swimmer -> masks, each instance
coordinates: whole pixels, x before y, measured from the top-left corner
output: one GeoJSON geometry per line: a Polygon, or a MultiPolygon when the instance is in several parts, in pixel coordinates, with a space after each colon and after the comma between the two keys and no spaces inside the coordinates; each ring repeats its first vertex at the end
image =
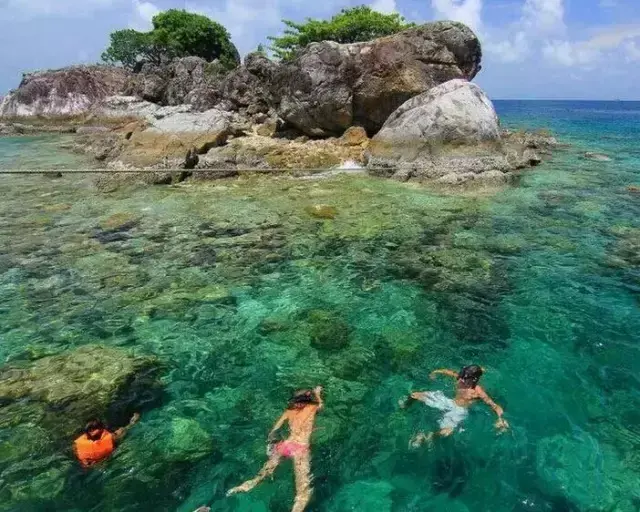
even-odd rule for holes
{"type": "Polygon", "coordinates": [[[271,430],[268,438],[270,458],[260,471],[256,477],[228,491],[227,496],[242,492],[248,492],[273,473],[283,458],[292,458],[294,467],[296,494],[292,512],[303,512],[309,501],[312,493],[310,467],[310,440],[317,412],[323,408],[323,402],[321,397],[322,387],[317,387],[312,390],[303,390],[296,392],[289,401],[287,409],[271,430]],[[288,439],[275,443],[275,434],[288,420],[290,433],[288,439]]]}
{"type": "Polygon", "coordinates": [[[74,452],[83,467],[87,468],[109,457],[113,452],[117,444],[126,434],[130,428],[138,422],[140,415],[136,412],[127,426],[119,429],[112,433],[105,426],[100,420],[91,420],[85,427],[82,435],[77,438],[74,442],[74,452]]]}
{"type": "Polygon", "coordinates": [[[424,402],[428,406],[442,411],[444,415],[439,422],[440,431],[436,432],[431,432],[427,434],[420,432],[411,440],[411,447],[419,447],[425,442],[431,442],[435,436],[449,437],[467,416],[469,407],[477,400],[482,400],[495,412],[498,418],[494,426],[500,431],[504,431],[509,428],[508,422],[503,418],[504,410],[492,400],[478,383],[480,378],[484,372],[480,366],[472,365],[464,367],[460,372],[445,369],[434,370],[429,376],[434,381],[438,375],[444,375],[456,379],[456,394],[455,399],[448,398],[441,391],[429,392],[413,392],[407,399],[400,402],[400,407],[406,407],[413,400],[424,402]]]}

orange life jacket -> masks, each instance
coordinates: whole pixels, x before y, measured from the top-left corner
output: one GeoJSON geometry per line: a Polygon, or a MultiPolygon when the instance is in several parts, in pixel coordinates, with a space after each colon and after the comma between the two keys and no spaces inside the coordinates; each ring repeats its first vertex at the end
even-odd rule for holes
{"type": "Polygon", "coordinates": [[[75,452],[78,459],[83,466],[88,467],[109,457],[115,448],[115,443],[113,434],[104,429],[99,440],[90,440],[86,433],[77,438],[74,443],[75,452]]]}

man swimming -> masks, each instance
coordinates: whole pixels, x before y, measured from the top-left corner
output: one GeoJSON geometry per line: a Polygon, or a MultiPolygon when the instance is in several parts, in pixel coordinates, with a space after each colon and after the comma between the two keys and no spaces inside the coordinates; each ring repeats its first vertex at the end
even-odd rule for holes
{"type": "Polygon", "coordinates": [[[290,400],[287,409],[271,430],[268,438],[270,458],[260,471],[256,477],[228,491],[227,496],[242,492],[248,492],[273,473],[283,458],[289,458],[293,460],[295,476],[296,494],[292,512],[302,512],[310,500],[312,491],[311,486],[310,463],[310,440],[317,412],[323,408],[323,402],[321,397],[322,387],[317,387],[312,390],[303,390],[296,392],[290,400]],[[285,441],[275,442],[275,434],[288,420],[290,435],[285,441]]]}
{"type": "Polygon", "coordinates": [[[430,442],[435,435],[446,437],[450,436],[466,417],[468,413],[468,408],[477,400],[481,400],[491,407],[498,417],[495,426],[500,432],[509,428],[508,422],[503,418],[504,410],[492,400],[478,383],[479,379],[483,374],[483,369],[476,365],[465,366],[460,372],[444,369],[435,370],[429,376],[434,381],[438,375],[445,375],[456,379],[456,395],[454,400],[446,397],[442,391],[428,392],[412,392],[408,398],[400,403],[401,407],[405,407],[413,400],[421,401],[431,407],[444,412],[439,424],[440,429],[437,433],[431,432],[427,434],[421,432],[417,434],[411,442],[411,447],[420,447],[425,441],[430,442]]]}

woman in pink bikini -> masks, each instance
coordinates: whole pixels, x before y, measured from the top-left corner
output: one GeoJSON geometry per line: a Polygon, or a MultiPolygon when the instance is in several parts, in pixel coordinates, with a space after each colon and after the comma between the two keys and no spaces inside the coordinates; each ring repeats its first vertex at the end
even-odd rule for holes
{"type": "Polygon", "coordinates": [[[293,460],[295,474],[296,494],[292,512],[303,512],[309,501],[312,494],[310,468],[310,440],[317,412],[322,409],[323,405],[321,396],[322,388],[317,386],[314,390],[303,390],[296,392],[290,400],[287,409],[274,426],[269,434],[270,458],[260,471],[256,477],[228,491],[227,496],[241,492],[248,492],[273,473],[283,458],[289,458],[293,460]],[[285,441],[274,443],[275,434],[288,420],[290,435],[285,441]]]}

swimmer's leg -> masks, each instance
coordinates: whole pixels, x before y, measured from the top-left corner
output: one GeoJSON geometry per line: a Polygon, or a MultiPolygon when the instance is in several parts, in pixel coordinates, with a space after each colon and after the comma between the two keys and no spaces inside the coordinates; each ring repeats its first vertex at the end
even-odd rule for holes
{"type": "Polygon", "coordinates": [[[454,429],[450,427],[445,427],[447,428],[442,428],[438,433],[439,436],[444,437],[448,437],[454,433],[454,429]]]}
{"type": "Polygon", "coordinates": [[[296,496],[292,510],[292,512],[303,512],[305,508],[310,500],[312,492],[311,482],[310,461],[310,452],[307,452],[294,457],[294,465],[296,492],[296,496]]]}
{"type": "Polygon", "coordinates": [[[227,497],[237,493],[250,491],[266,478],[271,476],[281,461],[281,456],[275,452],[263,467],[255,478],[249,480],[238,486],[233,488],[227,492],[227,497]]]}

